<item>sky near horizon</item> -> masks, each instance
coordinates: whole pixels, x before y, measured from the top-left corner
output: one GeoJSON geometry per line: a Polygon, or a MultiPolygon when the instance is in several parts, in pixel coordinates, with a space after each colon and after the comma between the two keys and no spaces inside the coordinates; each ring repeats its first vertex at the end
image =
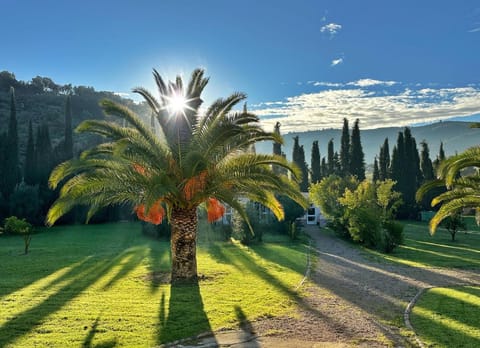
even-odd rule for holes
{"type": "Polygon", "coordinates": [[[278,121],[282,124],[282,133],[327,128],[341,128],[344,116],[352,120],[359,118],[362,129],[408,125],[455,117],[480,114],[480,2],[476,0],[448,1],[441,0],[367,1],[301,1],[200,1],[164,0],[118,1],[0,0],[1,20],[0,70],[12,71],[18,79],[27,81],[38,75],[49,77],[59,84],[84,85],[128,95],[133,87],[143,86],[153,90],[152,67],[171,80],[179,73],[186,78],[195,67],[203,67],[211,78],[204,97],[207,103],[236,91],[248,93],[248,107],[259,115],[268,129],[278,121]]]}

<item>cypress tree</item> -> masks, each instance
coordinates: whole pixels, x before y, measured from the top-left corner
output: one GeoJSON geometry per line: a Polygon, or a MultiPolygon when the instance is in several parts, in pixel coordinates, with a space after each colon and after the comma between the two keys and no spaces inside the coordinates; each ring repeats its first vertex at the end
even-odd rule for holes
{"type": "Polygon", "coordinates": [[[406,127],[404,131],[404,138],[405,160],[404,164],[405,170],[405,176],[403,182],[403,199],[410,215],[412,215],[415,209],[415,194],[419,186],[421,181],[420,161],[415,140],[411,134],[410,128],[406,127]]]}
{"type": "Polygon", "coordinates": [[[312,183],[318,183],[321,179],[321,162],[318,141],[313,141],[312,145],[311,156],[311,172],[312,170],[311,179],[312,183]]]}
{"type": "Polygon", "coordinates": [[[66,100],[65,113],[65,133],[64,148],[64,152],[65,160],[71,159],[73,156],[73,143],[72,120],[71,95],[69,95],[66,100]]]}
{"type": "Polygon", "coordinates": [[[350,138],[348,121],[345,117],[344,120],[341,138],[340,158],[341,170],[343,176],[347,176],[351,170],[350,166],[351,162],[350,153],[350,138]]]}
{"type": "Polygon", "coordinates": [[[356,176],[359,181],[363,181],[365,178],[365,167],[364,154],[361,143],[360,134],[359,123],[359,119],[356,119],[352,132],[350,146],[350,173],[355,176],[356,176]]]}
{"type": "Polygon", "coordinates": [[[292,157],[293,162],[299,167],[302,173],[302,180],[300,184],[300,189],[304,192],[308,191],[308,168],[305,161],[305,155],[303,146],[304,145],[300,146],[299,141],[299,137],[297,136],[293,138],[294,140],[293,152],[292,157]]]}
{"type": "Polygon", "coordinates": [[[305,160],[305,154],[303,144],[300,148],[299,164],[302,174],[302,180],[300,183],[300,188],[302,192],[308,192],[309,182],[308,171],[308,167],[305,160]]]}
{"type": "Polygon", "coordinates": [[[340,157],[337,151],[335,151],[333,158],[333,173],[338,176],[340,176],[342,175],[342,171],[341,166],[340,157]]]}
{"type": "Polygon", "coordinates": [[[24,180],[26,184],[31,185],[36,184],[36,169],[35,152],[33,132],[32,126],[32,122],[33,121],[29,120],[28,136],[26,152],[26,155],[24,171],[24,180]]]}
{"type": "Polygon", "coordinates": [[[14,88],[10,87],[10,115],[5,150],[5,165],[3,194],[5,198],[8,198],[14,190],[16,186],[20,181],[19,159],[18,138],[15,97],[14,88]]]}
{"type": "MultiPolygon", "coordinates": [[[[274,142],[273,145],[273,154],[286,158],[285,154],[282,150],[281,145],[280,143],[274,142]]],[[[285,168],[279,167],[277,166],[273,166],[274,173],[287,174],[285,168]]],[[[274,127],[274,133],[279,136],[281,136],[280,129],[280,122],[277,122],[275,126],[274,127]]]]}
{"type": "Polygon", "coordinates": [[[389,149],[389,145],[388,138],[385,138],[385,140],[383,144],[380,149],[379,160],[379,180],[383,181],[389,178],[390,156],[389,149]]]}
{"type": "Polygon", "coordinates": [[[440,143],[439,153],[436,159],[433,164],[435,171],[442,160],[443,161],[446,158],[443,146],[443,142],[440,143]]]}
{"type": "Polygon", "coordinates": [[[329,143],[328,141],[327,154],[327,164],[328,162],[327,169],[327,174],[326,176],[334,174],[335,168],[336,167],[334,159],[334,146],[333,139],[330,139],[329,143]]]}
{"type": "Polygon", "coordinates": [[[377,158],[376,156],[374,159],[373,175],[372,178],[373,183],[374,183],[380,180],[380,175],[378,163],[377,158]]]}
{"type": "Polygon", "coordinates": [[[328,168],[327,163],[325,157],[323,157],[321,163],[321,177],[323,178],[327,176],[328,176],[328,168]]]}

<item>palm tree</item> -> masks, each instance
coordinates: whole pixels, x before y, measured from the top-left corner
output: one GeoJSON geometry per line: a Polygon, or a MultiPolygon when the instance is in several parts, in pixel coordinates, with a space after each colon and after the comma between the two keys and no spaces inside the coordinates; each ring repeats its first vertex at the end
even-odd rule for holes
{"type": "Polygon", "coordinates": [[[433,234],[438,226],[445,218],[454,216],[460,212],[463,208],[468,207],[475,208],[477,213],[477,221],[480,214],[480,177],[478,172],[472,175],[461,177],[460,174],[461,170],[470,167],[480,168],[480,147],[473,147],[460,154],[453,156],[441,162],[437,171],[437,179],[426,183],[419,188],[416,195],[417,201],[421,201],[426,192],[438,187],[447,187],[446,191],[438,195],[432,199],[431,206],[442,204],[439,210],[430,221],[430,232],[433,234]]]}
{"type": "Polygon", "coordinates": [[[241,93],[235,93],[224,99],[217,99],[201,116],[199,112],[202,101],[200,96],[208,81],[201,69],[193,71],[189,84],[185,88],[181,76],[166,84],[156,69],[153,73],[160,96],[158,100],[143,87],[132,90],[144,98],[152,111],[152,125],[158,128],[148,126],[133,112],[125,107],[108,100],[102,100],[101,105],[106,114],[117,116],[127,121],[131,127],[123,127],[113,122],[94,120],[85,121],[78,126],[77,131],[97,134],[106,137],[109,141],[83,152],[79,159],[73,159],[59,165],[52,171],[49,182],[52,188],[62,185],[59,196],[50,209],[47,216],[47,224],[51,225],[76,205],[88,205],[87,222],[100,208],[114,204],[130,204],[140,219],[157,224],[166,216],[171,226],[172,282],[196,280],[197,276],[196,252],[197,208],[202,204],[206,205],[209,221],[214,221],[223,215],[225,203],[231,206],[248,222],[248,218],[241,201],[245,198],[262,204],[268,208],[281,220],[284,215],[283,209],[274,194],[284,194],[305,207],[306,203],[298,188],[299,169],[280,156],[256,154],[247,150],[258,141],[283,141],[278,135],[263,130],[259,125],[259,118],[245,110],[233,113],[233,107],[247,97],[241,93]],[[282,167],[289,171],[293,180],[288,180],[287,176],[274,174],[272,166],[282,167]]]}

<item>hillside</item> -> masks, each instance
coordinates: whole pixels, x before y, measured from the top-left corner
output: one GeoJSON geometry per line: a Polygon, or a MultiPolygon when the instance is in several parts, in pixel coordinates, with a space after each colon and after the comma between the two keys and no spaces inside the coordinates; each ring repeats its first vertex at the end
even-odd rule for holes
{"type": "MultiPolygon", "coordinates": [[[[412,135],[416,138],[418,149],[421,141],[425,140],[428,144],[430,149],[430,157],[434,160],[439,150],[440,142],[443,142],[445,151],[447,156],[455,154],[480,143],[480,129],[473,129],[469,127],[470,122],[448,121],[444,121],[427,125],[415,127],[411,127],[412,135]]],[[[339,151],[340,145],[341,129],[328,129],[324,130],[284,134],[285,143],[281,150],[286,153],[287,158],[291,159],[293,140],[293,136],[299,136],[300,144],[304,146],[306,162],[310,163],[310,157],[311,147],[314,140],[318,140],[322,157],[326,156],[327,150],[327,144],[330,139],[334,139],[335,150],[339,151]]],[[[378,155],[380,146],[383,144],[385,138],[389,138],[390,152],[396,143],[398,133],[404,129],[403,127],[389,127],[366,130],[361,130],[361,137],[366,163],[369,164],[373,163],[374,157],[378,155]]],[[[257,152],[264,153],[272,153],[272,143],[263,143],[256,146],[257,152]]]]}

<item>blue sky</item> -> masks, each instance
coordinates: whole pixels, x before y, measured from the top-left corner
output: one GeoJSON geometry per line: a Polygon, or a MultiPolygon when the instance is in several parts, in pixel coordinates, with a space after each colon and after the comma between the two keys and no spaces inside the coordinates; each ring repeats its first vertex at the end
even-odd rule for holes
{"type": "Polygon", "coordinates": [[[50,77],[58,83],[93,86],[97,89],[125,93],[139,85],[154,89],[150,70],[154,67],[171,79],[179,73],[187,77],[194,67],[204,67],[211,79],[205,95],[206,102],[235,91],[243,91],[249,95],[248,104],[261,116],[268,128],[277,121],[282,122],[282,131],[289,131],[342,126],[342,117],[360,118],[362,128],[411,124],[480,113],[480,1],[409,1],[243,1],[234,3],[229,1],[104,1],[43,1],[2,0],[0,70],[12,71],[19,79],[28,80],[37,75],[50,77]]]}

